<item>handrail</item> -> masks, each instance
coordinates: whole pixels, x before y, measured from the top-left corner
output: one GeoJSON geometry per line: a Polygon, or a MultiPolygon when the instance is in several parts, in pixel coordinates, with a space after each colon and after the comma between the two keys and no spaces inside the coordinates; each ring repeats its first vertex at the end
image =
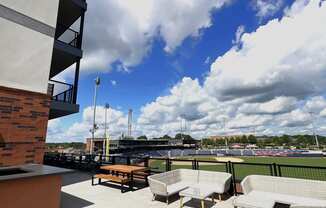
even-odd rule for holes
{"type": "Polygon", "coordinates": [[[48,81],[58,83],[60,84],[67,85],[72,87],[74,85],[60,81],[55,80],[51,79],[48,81]]]}
{"type": "MultiPolygon", "coordinates": [[[[47,154],[54,154],[68,156],[66,155],[77,156],[84,156],[93,157],[100,156],[103,158],[123,158],[128,159],[126,158],[135,159],[139,159],[158,160],[168,160],[171,162],[175,161],[179,161],[190,162],[195,161],[195,159],[188,159],[190,160],[182,159],[173,159],[166,157],[145,157],[135,156],[115,155],[111,155],[91,154],[85,154],[65,153],[52,153],[45,153],[47,154]]],[[[258,165],[256,166],[263,165],[275,165],[284,167],[303,168],[315,168],[326,169],[326,167],[322,166],[318,166],[300,165],[280,164],[272,163],[260,163],[242,162],[222,161],[202,160],[196,160],[198,162],[217,163],[215,164],[222,163],[227,163],[231,162],[232,164],[251,165],[258,165]]]]}
{"type": "Polygon", "coordinates": [[[52,83],[49,83],[49,85],[51,89],[47,91],[51,92],[52,100],[57,101],[68,103],[72,103],[73,101],[73,94],[74,86],[71,84],[70,84],[55,80],[48,80],[52,83]],[[54,87],[61,85],[67,86],[67,89],[58,93],[54,95],[54,87]]]}
{"type": "Polygon", "coordinates": [[[65,26],[61,24],[58,24],[57,27],[57,32],[55,36],[55,39],[59,41],[77,48],[79,47],[79,44],[78,44],[80,37],[80,33],[74,30],[68,26],[65,26]]]}

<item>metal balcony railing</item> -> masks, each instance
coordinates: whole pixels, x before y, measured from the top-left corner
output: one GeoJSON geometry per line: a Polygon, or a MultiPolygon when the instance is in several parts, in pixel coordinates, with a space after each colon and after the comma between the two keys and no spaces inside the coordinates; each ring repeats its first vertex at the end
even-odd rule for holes
{"type": "Polygon", "coordinates": [[[77,48],[80,48],[79,44],[80,40],[80,33],[74,30],[73,29],[63,25],[58,24],[56,30],[56,34],[55,36],[56,40],[57,40],[64,43],[77,48]]]}
{"type": "Polygon", "coordinates": [[[71,84],[66,83],[58,81],[52,80],[50,80],[48,84],[48,95],[52,96],[52,100],[62,102],[74,104],[72,103],[74,102],[73,95],[74,86],[71,84]]]}

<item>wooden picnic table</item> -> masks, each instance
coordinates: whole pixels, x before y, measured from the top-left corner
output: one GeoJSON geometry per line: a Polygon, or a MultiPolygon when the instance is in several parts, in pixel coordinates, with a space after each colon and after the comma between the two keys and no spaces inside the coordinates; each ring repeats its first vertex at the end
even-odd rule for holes
{"type": "Polygon", "coordinates": [[[130,181],[130,189],[133,190],[134,184],[133,175],[135,172],[139,172],[146,171],[147,169],[147,167],[136,166],[130,165],[104,165],[106,166],[101,166],[100,169],[108,171],[114,174],[115,173],[119,173],[126,174],[130,181]]]}

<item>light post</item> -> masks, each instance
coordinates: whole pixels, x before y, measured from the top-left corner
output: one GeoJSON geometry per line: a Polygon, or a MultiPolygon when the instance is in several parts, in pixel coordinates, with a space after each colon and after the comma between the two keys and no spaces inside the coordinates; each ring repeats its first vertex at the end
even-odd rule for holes
{"type": "Polygon", "coordinates": [[[94,153],[93,152],[93,144],[95,136],[95,132],[97,128],[95,121],[96,113],[96,105],[97,91],[98,87],[100,84],[100,79],[98,76],[95,80],[95,89],[94,94],[93,107],[94,105],[93,110],[94,108],[93,117],[93,126],[91,130],[92,136],[90,147],[90,154],[94,153]]]}
{"type": "Polygon", "coordinates": [[[309,112],[310,116],[311,114],[312,122],[312,126],[313,136],[314,136],[317,148],[319,149],[319,144],[318,137],[315,131],[314,116],[314,112],[309,112]]]}
{"type": "Polygon", "coordinates": [[[105,105],[105,129],[104,136],[106,139],[107,135],[107,111],[109,110],[110,106],[107,102],[105,105]]]}
{"type": "Polygon", "coordinates": [[[110,107],[110,106],[107,102],[105,105],[105,120],[104,127],[105,129],[104,134],[103,149],[103,154],[105,155],[107,153],[108,143],[108,139],[107,128],[108,130],[107,123],[107,112],[110,107]]]}
{"type": "Polygon", "coordinates": [[[226,133],[226,117],[223,117],[223,128],[225,139],[225,145],[228,150],[228,143],[226,133]]]}

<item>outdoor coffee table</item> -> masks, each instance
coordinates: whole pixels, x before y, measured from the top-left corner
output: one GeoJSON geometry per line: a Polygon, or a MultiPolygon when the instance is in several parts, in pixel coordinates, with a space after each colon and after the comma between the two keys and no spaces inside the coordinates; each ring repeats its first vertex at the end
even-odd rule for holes
{"type": "Polygon", "coordinates": [[[183,198],[185,197],[189,197],[195,199],[197,199],[201,201],[201,207],[204,208],[205,208],[205,204],[204,200],[210,196],[214,194],[214,192],[213,191],[199,185],[197,186],[190,187],[180,192],[179,191],[180,199],[180,208],[184,207],[183,206],[183,198]]]}

